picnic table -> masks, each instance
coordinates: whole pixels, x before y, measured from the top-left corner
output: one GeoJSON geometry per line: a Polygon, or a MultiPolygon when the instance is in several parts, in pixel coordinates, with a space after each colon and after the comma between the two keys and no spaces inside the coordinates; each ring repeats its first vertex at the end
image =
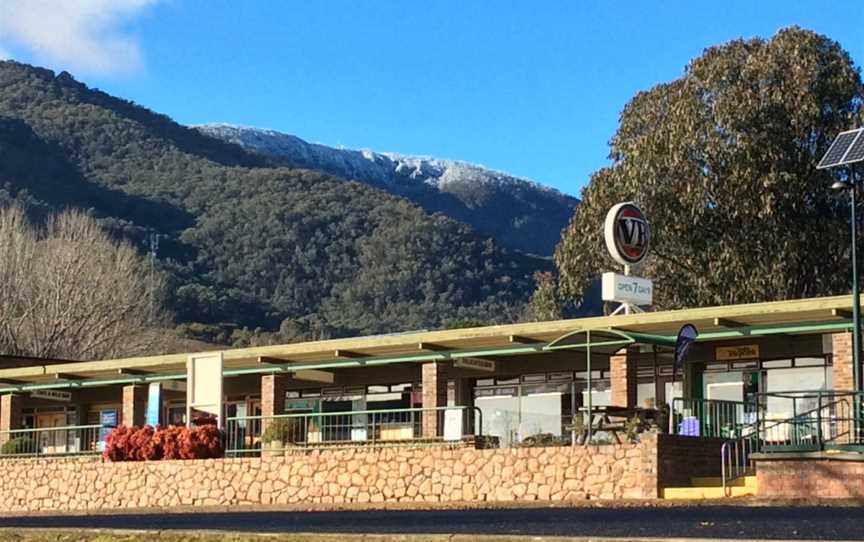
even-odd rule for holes
{"type": "MultiPolygon", "coordinates": [[[[578,411],[589,414],[589,422],[592,433],[605,432],[612,434],[618,444],[622,443],[618,432],[626,431],[626,422],[635,417],[639,420],[639,429],[643,430],[649,427],[652,422],[656,421],[658,413],[657,409],[652,409],[637,407],[624,407],[612,405],[593,406],[590,413],[587,407],[580,407],[578,411]]],[[[587,443],[588,425],[578,437],[587,443]]]]}

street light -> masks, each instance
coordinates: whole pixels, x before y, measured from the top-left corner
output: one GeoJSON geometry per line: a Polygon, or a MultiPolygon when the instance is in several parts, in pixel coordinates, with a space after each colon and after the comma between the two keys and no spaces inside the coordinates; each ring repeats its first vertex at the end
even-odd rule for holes
{"type": "Polygon", "coordinates": [[[858,392],[861,388],[860,374],[861,370],[860,360],[861,354],[860,296],[859,279],[857,265],[857,198],[858,184],[855,173],[855,163],[864,160],[864,127],[839,133],[816,168],[823,169],[850,166],[849,177],[844,181],[835,181],[830,187],[835,190],[846,190],[850,195],[850,201],[851,215],[850,219],[852,278],[853,330],[853,391],[858,392]]]}
{"type": "Polygon", "coordinates": [[[853,318],[853,391],[860,391],[860,363],[861,341],[860,310],[860,291],[857,264],[857,218],[856,214],[857,202],[857,186],[854,174],[854,167],[853,167],[848,181],[835,181],[830,188],[837,191],[847,191],[850,195],[850,212],[851,256],[852,278],[853,318]]]}

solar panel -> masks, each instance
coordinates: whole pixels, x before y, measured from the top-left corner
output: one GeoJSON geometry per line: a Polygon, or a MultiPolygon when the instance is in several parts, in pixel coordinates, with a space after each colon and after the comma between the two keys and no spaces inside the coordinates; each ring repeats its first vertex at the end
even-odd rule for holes
{"type": "Polygon", "coordinates": [[[841,164],[850,164],[864,160],[864,130],[858,130],[862,133],[851,146],[843,158],[841,164]]]}
{"type": "Polygon", "coordinates": [[[816,168],[820,169],[842,165],[843,159],[847,152],[856,140],[862,131],[862,129],[858,129],[840,133],[836,138],[816,168]]]}

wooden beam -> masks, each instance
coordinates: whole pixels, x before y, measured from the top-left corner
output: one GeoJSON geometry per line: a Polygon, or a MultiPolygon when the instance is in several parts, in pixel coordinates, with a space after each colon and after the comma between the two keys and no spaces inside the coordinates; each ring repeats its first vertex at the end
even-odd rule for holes
{"type": "Polygon", "coordinates": [[[518,335],[509,335],[509,343],[524,344],[538,344],[544,342],[540,340],[518,335]]]}
{"type": "Polygon", "coordinates": [[[853,315],[852,311],[844,309],[838,309],[836,308],[831,310],[832,316],[842,318],[848,320],[853,320],[853,315]]]}
{"type": "Polygon", "coordinates": [[[121,368],[116,370],[118,375],[141,376],[146,376],[154,373],[153,372],[139,369],[121,368]]]}
{"type": "Polygon", "coordinates": [[[714,325],[716,326],[730,328],[736,328],[749,327],[749,325],[741,322],[726,318],[719,318],[714,318],[714,325]]]}
{"type": "Polygon", "coordinates": [[[347,359],[362,358],[369,357],[368,355],[355,351],[335,349],[334,352],[334,358],[339,359],[347,359]]]}
{"type": "Polygon", "coordinates": [[[261,364],[284,365],[285,364],[295,363],[291,360],[266,356],[258,356],[258,363],[261,364]]]}
{"type": "Polygon", "coordinates": [[[293,373],[293,378],[297,380],[331,384],[335,381],[335,376],[333,372],[327,371],[308,369],[310,370],[300,370],[293,373]]]}
{"type": "Polygon", "coordinates": [[[446,346],[438,344],[426,342],[419,342],[418,345],[418,350],[423,351],[428,351],[437,352],[448,351],[453,350],[453,348],[446,346]]]}
{"type": "Polygon", "coordinates": [[[87,377],[82,376],[70,373],[53,373],[53,380],[61,380],[74,381],[85,380],[87,377]]]}

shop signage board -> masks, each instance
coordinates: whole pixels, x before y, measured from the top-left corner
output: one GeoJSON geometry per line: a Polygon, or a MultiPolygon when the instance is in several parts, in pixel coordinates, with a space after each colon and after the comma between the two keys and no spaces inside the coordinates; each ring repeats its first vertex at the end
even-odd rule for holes
{"type": "Polygon", "coordinates": [[[160,423],[161,397],[161,384],[158,382],[153,382],[149,384],[148,395],[148,399],[146,413],[146,424],[154,427],[160,423]]]}
{"type": "Polygon", "coordinates": [[[223,381],[223,354],[218,353],[191,355],[187,358],[187,425],[192,425],[193,413],[202,413],[217,417],[219,426],[222,427],[223,381]]]}
{"type": "Polygon", "coordinates": [[[614,260],[625,266],[631,266],[640,263],[648,253],[650,242],[650,225],[639,207],[632,202],[625,202],[614,205],[608,212],[604,223],[604,235],[607,249],[614,260]]]}
{"type": "Polygon", "coordinates": [[[32,398],[43,399],[65,402],[71,402],[72,398],[72,393],[67,391],[53,390],[37,390],[30,393],[32,398]]]}
{"type": "Polygon", "coordinates": [[[751,345],[721,346],[716,348],[715,355],[715,359],[718,361],[727,361],[744,360],[759,359],[760,355],[759,344],[753,344],[751,345]]]}
{"type": "Polygon", "coordinates": [[[495,361],[476,358],[462,358],[454,360],[454,367],[476,370],[486,372],[494,372],[496,367],[495,361]]]}
{"type": "Polygon", "coordinates": [[[99,430],[99,438],[98,449],[103,452],[106,440],[111,431],[118,426],[119,420],[119,413],[118,409],[105,409],[99,411],[99,422],[101,426],[99,430]]]}
{"type": "Polygon", "coordinates": [[[293,376],[297,380],[333,384],[335,379],[334,373],[320,370],[313,370],[300,370],[295,372],[293,376]]]}
{"type": "Polygon", "coordinates": [[[602,274],[602,299],[605,301],[611,301],[636,305],[649,305],[653,303],[653,282],[647,279],[619,274],[611,272],[607,272],[602,274]]]}
{"type": "Polygon", "coordinates": [[[463,409],[453,408],[444,410],[444,434],[443,436],[445,441],[456,441],[461,440],[463,432],[462,424],[463,418],[463,409]]]}

